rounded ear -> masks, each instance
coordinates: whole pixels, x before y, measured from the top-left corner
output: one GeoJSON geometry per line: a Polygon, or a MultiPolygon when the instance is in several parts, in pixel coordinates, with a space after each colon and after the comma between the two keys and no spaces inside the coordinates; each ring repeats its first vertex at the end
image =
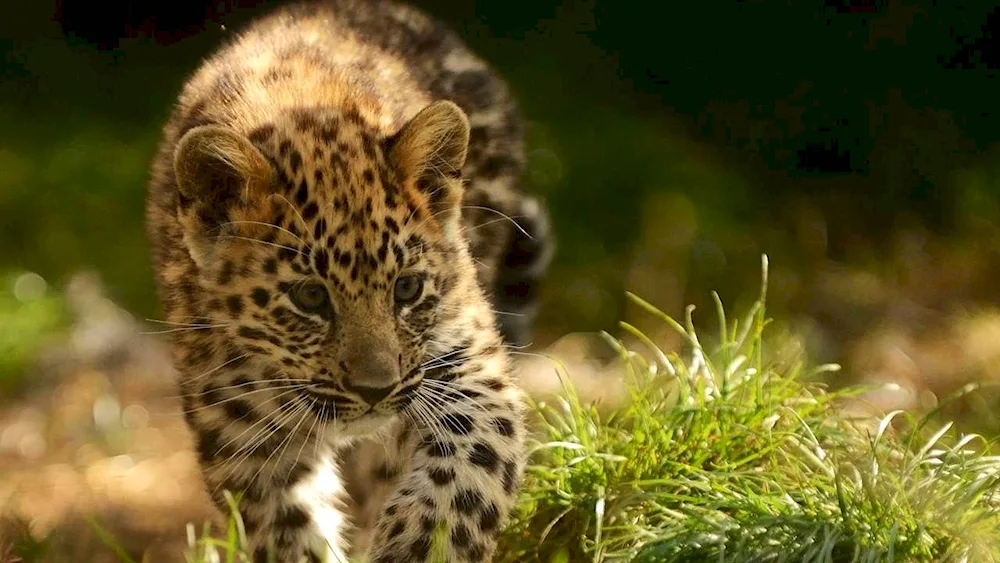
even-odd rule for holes
{"type": "Polygon", "coordinates": [[[191,129],[178,141],[174,157],[174,170],[179,192],[184,198],[205,204],[228,206],[238,203],[248,203],[261,195],[262,189],[269,183],[272,172],[271,166],[264,155],[243,136],[230,129],[213,125],[207,125],[191,129]]]}
{"type": "Polygon", "coordinates": [[[468,118],[460,107],[453,102],[444,100],[433,103],[419,112],[394,136],[389,140],[389,157],[405,179],[412,181],[417,188],[428,196],[433,212],[438,213],[452,207],[457,208],[461,201],[462,189],[461,182],[455,181],[459,178],[467,155],[470,133],[468,118]]]}
{"type": "Polygon", "coordinates": [[[210,262],[217,244],[222,244],[218,236],[237,231],[233,221],[265,221],[260,215],[274,172],[266,157],[244,137],[235,131],[222,127],[210,125],[192,128],[178,142],[174,156],[174,169],[178,192],[178,217],[191,255],[198,267],[204,267],[210,262]]]}

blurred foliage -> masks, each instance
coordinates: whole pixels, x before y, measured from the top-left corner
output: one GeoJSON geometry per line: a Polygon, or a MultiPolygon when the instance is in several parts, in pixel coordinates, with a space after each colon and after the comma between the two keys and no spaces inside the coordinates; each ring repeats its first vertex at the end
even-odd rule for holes
{"type": "Polygon", "coordinates": [[[45,281],[38,274],[28,273],[20,273],[0,279],[0,353],[0,396],[11,393],[20,381],[20,377],[27,363],[44,340],[52,335],[53,331],[61,326],[66,316],[61,297],[48,293],[45,281]]]}

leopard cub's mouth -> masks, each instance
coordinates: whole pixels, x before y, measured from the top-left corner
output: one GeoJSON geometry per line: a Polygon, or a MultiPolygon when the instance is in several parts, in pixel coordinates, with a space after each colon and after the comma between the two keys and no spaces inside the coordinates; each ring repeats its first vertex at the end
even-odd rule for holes
{"type": "Polygon", "coordinates": [[[311,400],[312,411],[324,421],[338,420],[345,422],[367,417],[387,417],[402,413],[414,400],[421,383],[421,379],[417,373],[415,377],[408,376],[377,400],[367,402],[362,396],[356,396],[333,383],[323,383],[310,385],[305,391],[311,400]]]}

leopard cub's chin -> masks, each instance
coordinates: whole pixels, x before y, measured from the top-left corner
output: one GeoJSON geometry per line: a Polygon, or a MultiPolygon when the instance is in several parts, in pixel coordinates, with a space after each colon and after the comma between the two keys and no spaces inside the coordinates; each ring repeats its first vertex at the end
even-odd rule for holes
{"type": "Polygon", "coordinates": [[[398,415],[393,415],[370,413],[351,420],[345,421],[339,420],[332,423],[335,429],[334,437],[348,438],[353,438],[369,436],[387,429],[398,417],[398,415]]]}

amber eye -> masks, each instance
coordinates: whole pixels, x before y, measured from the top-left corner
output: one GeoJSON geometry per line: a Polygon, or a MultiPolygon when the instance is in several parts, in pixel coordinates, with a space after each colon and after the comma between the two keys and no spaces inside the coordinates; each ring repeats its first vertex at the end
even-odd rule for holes
{"type": "Polygon", "coordinates": [[[411,274],[401,276],[395,281],[394,292],[394,299],[397,304],[408,304],[414,302],[421,296],[423,289],[423,277],[411,274]]]}
{"type": "Polygon", "coordinates": [[[301,285],[291,293],[290,297],[293,303],[300,309],[305,312],[314,313],[324,310],[329,304],[329,294],[326,288],[323,284],[315,282],[308,282],[301,285]]]}

